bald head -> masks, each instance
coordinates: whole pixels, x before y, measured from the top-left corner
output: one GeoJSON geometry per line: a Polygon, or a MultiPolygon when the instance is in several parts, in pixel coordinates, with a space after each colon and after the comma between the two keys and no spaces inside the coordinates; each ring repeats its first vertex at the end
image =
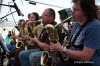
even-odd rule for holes
{"type": "Polygon", "coordinates": [[[49,8],[48,8],[44,10],[42,16],[43,25],[44,24],[49,24],[55,20],[55,11],[53,9],[49,8]]]}

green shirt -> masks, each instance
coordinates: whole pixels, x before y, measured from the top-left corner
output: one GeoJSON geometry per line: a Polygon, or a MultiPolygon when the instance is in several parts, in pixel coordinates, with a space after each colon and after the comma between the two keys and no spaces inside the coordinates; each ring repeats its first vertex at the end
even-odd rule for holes
{"type": "Polygon", "coordinates": [[[5,39],[6,45],[9,44],[12,38],[12,36],[8,36],[8,34],[5,39]]]}

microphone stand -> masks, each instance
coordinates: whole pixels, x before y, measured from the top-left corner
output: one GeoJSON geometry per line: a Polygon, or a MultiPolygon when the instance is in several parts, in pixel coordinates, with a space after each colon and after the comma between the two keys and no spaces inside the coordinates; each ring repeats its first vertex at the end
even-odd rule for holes
{"type": "Polygon", "coordinates": [[[0,4],[0,5],[4,6],[13,7],[15,6],[12,5],[0,4]]]}
{"type": "MultiPolygon", "coordinates": [[[[1,20],[0,21],[2,21],[0,24],[3,23],[2,19],[16,12],[15,10],[14,12],[12,12],[0,18],[1,20]]],[[[16,25],[16,22],[15,23],[16,25]]]]}
{"type": "Polygon", "coordinates": [[[1,20],[6,17],[16,12],[16,11],[12,12],[11,13],[4,16],[0,18],[1,20]]]}
{"type": "MultiPolygon", "coordinates": [[[[18,11],[13,11],[15,12],[11,12],[11,13],[4,16],[0,18],[1,20],[6,17],[18,11]]],[[[14,9],[14,5],[12,5],[0,4],[0,5],[4,6],[13,7],[14,9]]]]}
{"type": "MultiPolygon", "coordinates": [[[[4,6],[13,7],[14,9],[14,5],[12,5],[0,4],[0,5],[4,6]]],[[[16,11],[13,12],[1,18],[0,19],[6,18],[5,17],[10,15],[11,14],[15,13],[16,11]]]]}

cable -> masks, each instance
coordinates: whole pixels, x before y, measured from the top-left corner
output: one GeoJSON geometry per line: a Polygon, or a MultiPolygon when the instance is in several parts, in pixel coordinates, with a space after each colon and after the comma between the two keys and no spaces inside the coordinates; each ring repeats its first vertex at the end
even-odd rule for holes
{"type": "Polygon", "coordinates": [[[56,7],[60,8],[64,8],[66,7],[62,7],[54,5],[43,3],[34,1],[30,1],[28,2],[33,2],[45,5],[56,7]]]}

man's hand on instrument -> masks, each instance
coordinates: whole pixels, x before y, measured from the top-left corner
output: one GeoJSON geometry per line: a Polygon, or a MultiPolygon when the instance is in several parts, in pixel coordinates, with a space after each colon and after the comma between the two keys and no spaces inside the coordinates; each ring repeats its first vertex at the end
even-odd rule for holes
{"type": "Polygon", "coordinates": [[[60,42],[56,42],[58,43],[50,43],[51,45],[50,46],[50,50],[53,51],[63,51],[63,47],[61,46],[60,42]]]}
{"type": "Polygon", "coordinates": [[[35,43],[39,40],[35,37],[34,38],[30,38],[30,41],[35,43]]]}
{"type": "Polygon", "coordinates": [[[17,38],[16,34],[15,36],[12,37],[16,39],[17,39],[17,38]]]}
{"type": "Polygon", "coordinates": [[[22,35],[22,38],[27,39],[25,40],[30,40],[31,37],[27,35],[22,35]]]}

